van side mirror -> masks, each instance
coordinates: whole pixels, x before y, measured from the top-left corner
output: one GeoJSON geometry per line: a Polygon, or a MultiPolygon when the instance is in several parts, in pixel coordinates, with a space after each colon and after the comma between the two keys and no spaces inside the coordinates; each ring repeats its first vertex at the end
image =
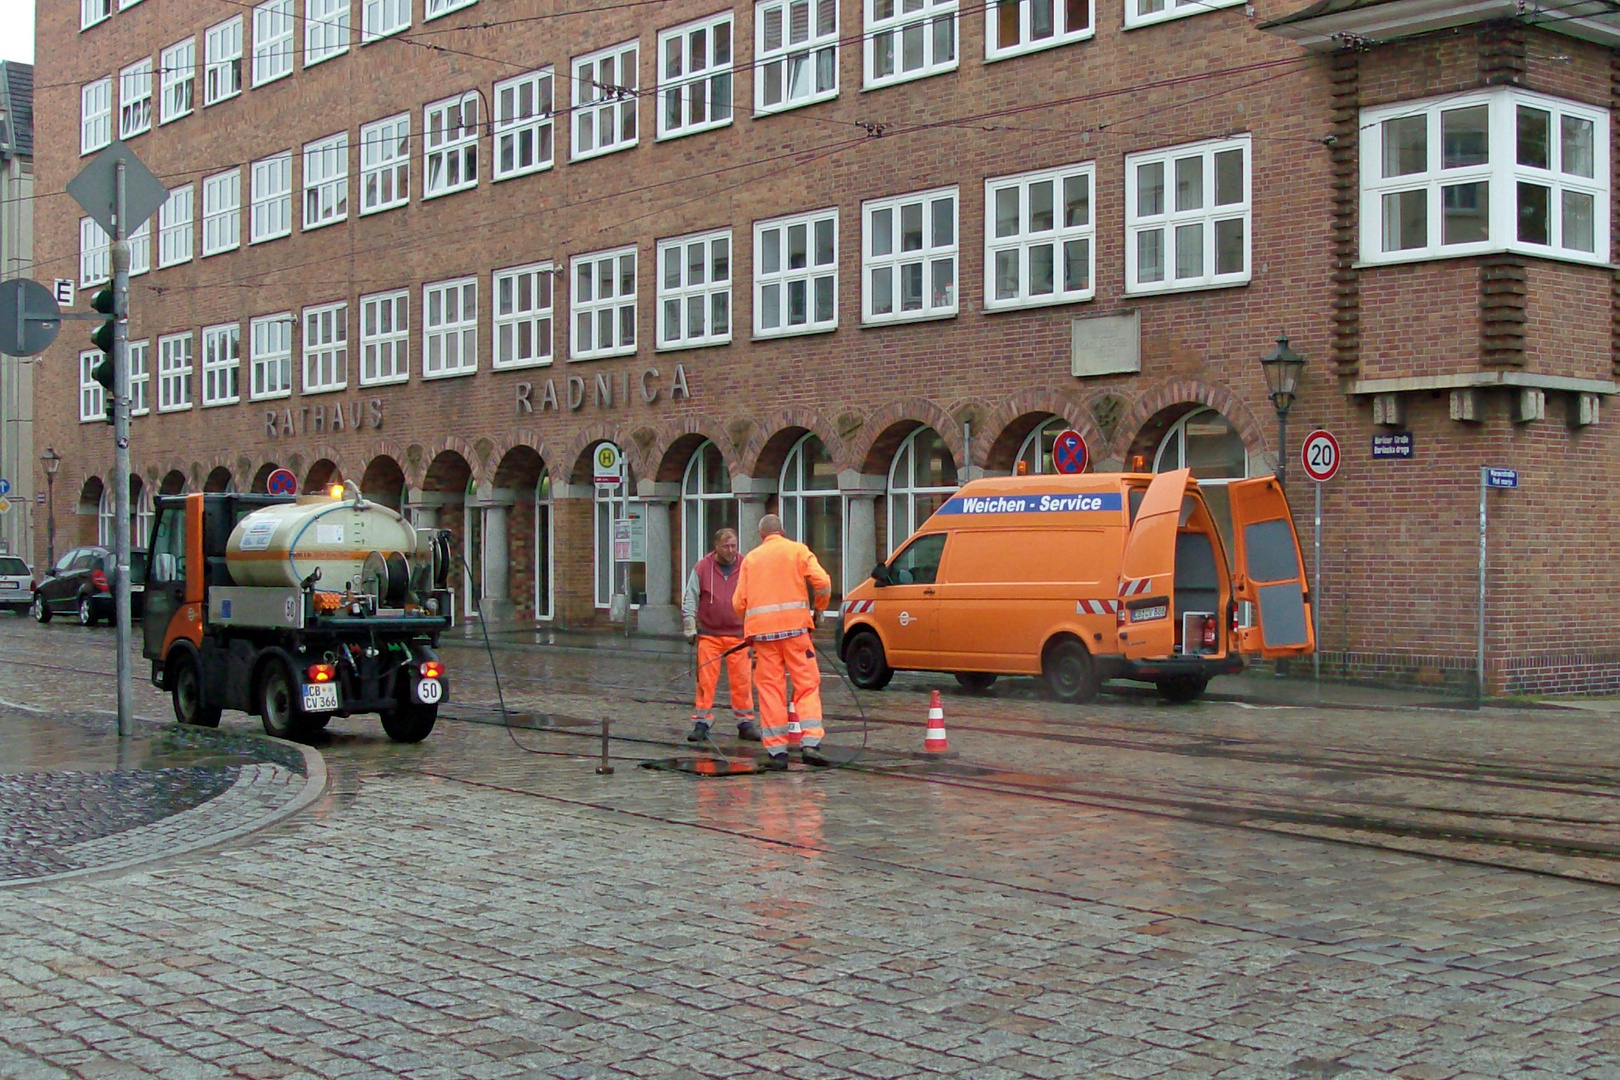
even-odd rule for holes
{"type": "Polygon", "coordinates": [[[871,573],[872,580],[879,586],[887,586],[891,583],[887,566],[883,563],[878,563],[873,569],[871,573]]]}

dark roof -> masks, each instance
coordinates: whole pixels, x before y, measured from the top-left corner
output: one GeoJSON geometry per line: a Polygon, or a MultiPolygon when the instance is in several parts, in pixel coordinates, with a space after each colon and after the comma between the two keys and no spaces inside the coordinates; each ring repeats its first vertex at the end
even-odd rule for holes
{"type": "Polygon", "coordinates": [[[33,157],[33,83],[34,69],[33,65],[10,61],[0,61],[0,159],[15,156],[33,157]]]}

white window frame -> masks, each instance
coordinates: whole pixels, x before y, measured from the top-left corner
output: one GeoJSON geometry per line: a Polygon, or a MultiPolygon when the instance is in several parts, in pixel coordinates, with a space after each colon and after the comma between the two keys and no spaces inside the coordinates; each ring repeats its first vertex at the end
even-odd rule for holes
{"type": "Polygon", "coordinates": [[[139,276],[150,272],[152,265],[152,218],[148,217],[128,238],[130,260],[128,273],[130,277],[139,276]]]}
{"type": "Polygon", "coordinates": [[[306,395],[339,391],[347,388],[347,302],[339,302],[305,307],[302,312],[302,392],[306,395]],[[319,370],[323,365],[326,369],[324,373],[319,370]]]}
{"type": "Polygon", "coordinates": [[[359,381],[362,386],[383,385],[406,382],[410,375],[408,290],[401,289],[392,291],[361,296],[359,301],[360,319],[360,366],[359,381]]]}
{"type": "Polygon", "coordinates": [[[347,130],[306,144],[303,148],[303,231],[309,231],[341,222],[347,218],[349,162],[347,130]]]}
{"type": "Polygon", "coordinates": [[[112,13],[112,0],[81,0],[81,32],[110,18],[112,13]]]}
{"type": "Polygon", "coordinates": [[[346,53],[350,44],[350,0],[305,0],[304,69],[346,53]]]}
{"type": "Polygon", "coordinates": [[[402,113],[361,126],[360,131],[360,216],[376,213],[406,205],[409,201],[410,149],[409,113],[402,113]]]}
{"type": "Polygon", "coordinates": [[[839,212],[836,207],[756,222],[754,230],[753,334],[760,338],[793,336],[834,331],[838,324],[839,243],[839,212]],[[819,282],[830,281],[832,315],[829,319],[817,319],[815,306],[819,282]],[[803,228],[806,265],[796,268],[791,266],[792,230],[803,228]],[[801,324],[791,323],[792,295],[795,285],[802,285],[806,320],[801,324]],[[818,235],[825,223],[831,229],[830,259],[819,258],[818,235]],[[780,325],[766,327],[765,316],[770,306],[770,296],[774,296],[780,325]],[[767,244],[776,248],[774,253],[767,250],[767,244]]]}
{"type": "Polygon", "coordinates": [[[202,332],[202,407],[206,408],[239,403],[240,396],[240,323],[231,323],[205,327],[202,332]]]}
{"type": "Polygon", "coordinates": [[[555,138],[553,112],[555,92],[553,70],[550,66],[495,83],[493,97],[494,122],[493,126],[492,179],[496,182],[550,169],[555,160],[555,138]],[[505,164],[509,155],[512,163],[505,164]]]}
{"type": "Polygon", "coordinates": [[[412,0],[362,0],[362,25],[361,44],[365,45],[408,29],[412,24],[412,0]]]}
{"type": "Polygon", "coordinates": [[[584,360],[635,354],[637,347],[639,252],[635,245],[573,256],[570,267],[570,359],[584,360]],[[606,346],[599,345],[602,314],[609,314],[608,326],[612,332],[612,343],[606,346]],[[601,296],[601,271],[604,264],[609,264],[611,293],[606,297],[601,296]],[[624,290],[625,258],[630,259],[630,289],[624,290]],[[580,270],[587,270],[589,286],[581,286],[580,270]],[[589,333],[581,334],[581,319],[589,320],[589,333]],[[630,336],[625,341],[626,317],[628,313],[630,336]],[[589,346],[582,346],[581,338],[589,339],[589,346]]]}
{"type": "Polygon", "coordinates": [[[990,312],[1086,301],[1095,297],[1096,222],[1095,164],[1089,162],[985,180],[985,260],[984,265],[985,309],[990,312]],[[1039,248],[1051,249],[1053,290],[1050,294],[1030,294],[1032,252],[1039,248]],[[1052,228],[1031,230],[1030,189],[1044,185],[1051,186],[1052,228]],[[1068,244],[1085,244],[1086,285],[1078,289],[1064,289],[1068,244]],[[1066,222],[1066,190],[1071,181],[1085,184],[1085,221],[1077,226],[1066,222]],[[999,261],[1002,254],[1015,255],[1017,262],[1017,291],[1013,297],[998,298],[999,261]],[[998,237],[1000,193],[1007,191],[1016,192],[1018,217],[1016,231],[998,237]]]}
{"type": "MultiPolygon", "coordinates": [[[[960,474],[944,485],[932,485],[919,481],[918,440],[925,433],[943,444],[944,440],[934,428],[924,425],[908,434],[896,451],[889,468],[885,497],[886,531],[888,550],[886,557],[892,557],[940,505],[959,488],[960,474]],[[919,500],[925,505],[919,509],[919,500]]],[[[953,473],[957,472],[951,452],[946,444],[945,455],[953,473]]]]}
{"type": "Polygon", "coordinates": [[[253,27],[251,84],[255,88],[288,76],[293,72],[296,47],[294,42],[296,17],[294,0],[266,0],[253,9],[253,27]]]}
{"type": "Polygon", "coordinates": [[[477,92],[469,91],[455,96],[430,103],[423,110],[423,158],[424,178],[421,199],[426,200],[477,187],[478,181],[478,139],[480,127],[480,100],[477,92]]]}
{"type": "Polygon", "coordinates": [[[580,161],[628,149],[639,144],[639,41],[630,41],[576,57],[571,60],[572,110],[570,161],[580,161]],[[604,61],[612,61],[615,82],[602,84],[597,83],[604,61]],[[600,140],[601,120],[605,116],[610,117],[614,136],[606,144],[600,140]],[[633,78],[628,86],[621,80],[627,65],[633,78]],[[627,118],[633,134],[625,138],[624,131],[627,118]],[[588,139],[581,136],[587,131],[591,134],[588,139]]]}
{"type": "Polygon", "coordinates": [[[100,224],[90,217],[82,217],[79,222],[80,264],[79,272],[80,288],[87,289],[109,282],[111,278],[110,249],[110,238],[100,224]]]}
{"type": "Polygon", "coordinates": [[[192,408],[192,395],[191,378],[194,366],[192,333],[187,332],[158,337],[159,362],[158,367],[159,390],[158,411],[162,413],[185,411],[192,408]]]}
{"type": "Polygon", "coordinates": [[[863,0],[864,24],[863,87],[869,89],[920,79],[956,70],[960,63],[961,45],[959,0],[922,0],[922,5],[917,11],[903,12],[903,0],[863,0]],[[920,26],[922,63],[908,71],[903,67],[907,29],[920,26]],[[948,25],[951,56],[943,60],[935,57],[940,25],[948,25]],[[878,73],[878,63],[886,48],[892,48],[893,71],[878,73]]]}
{"type": "Polygon", "coordinates": [[[126,356],[130,374],[129,378],[131,407],[130,412],[131,417],[147,415],[151,412],[151,395],[150,391],[151,375],[149,364],[150,356],[150,343],[149,339],[128,342],[126,346],[126,356]]]}
{"type": "Polygon", "coordinates": [[[92,153],[110,144],[112,137],[112,79],[110,75],[83,85],[81,89],[81,156],[92,153]]]}
{"type": "Polygon", "coordinates": [[[1361,110],[1361,261],[1372,264],[1392,264],[1509,251],[1563,261],[1606,265],[1610,257],[1611,176],[1613,167],[1609,110],[1512,87],[1500,87],[1473,93],[1403,102],[1361,110]],[[1480,106],[1487,107],[1487,163],[1447,168],[1436,167],[1442,145],[1441,120],[1443,113],[1480,106]],[[1488,184],[1487,239],[1478,242],[1444,244],[1444,187],[1481,182],[1488,184]],[[1428,162],[1424,171],[1383,178],[1382,125],[1391,120],[1422,116],[1426,121],[1428,162]],[[1417,190],[1426,192],[1426,244],[1421,247],[1385,250],[1383,200],[1386,195],[1417,190]],[[1518,163],[1517,118],[1520,107],[1549,112],[1551,169],[1518,163]],[[1520,184],[1549,189],[1549,245],[1519,239],[1520,184]],[[1593,125],[1593,177],[1562,170],[1562,122],[1566,117],[1593,125]],[[1593,202],[1593,252],[1563,244],[1565,193],[1588,196],[1593,202]]]}
{"type": "Polygon", "coordinates": [[[119,71],[119,138],[127,140],[150,130],[153,122],[153,65],[151,56],[146,56],[119,71]]]}
{"type": "Polygon", "coordinates": [[[240,95],[242,87],[243,16],[236,16],[205,30],[204,108],[240,95]]]}
{"type": "Polygon", "coordinates": [[[1217,10],[1244,4],[1247,0],[1156,0],[1158,7],[1151,10],[1145,10],[1154,0],[1125,0],[1124,27],[1130,29],[1198,15],[1217,10]]]}
{"type": "Polygon", "coordinates": [[[291,393],[291,371],[293,316],[290,311],[251,318],[249,326],[250,340],[250,400],[257,401],[289,397],[291,393]]]}
{"type": "Polygon", "coordinates": [[[79,352],[79,423],[104,422],[106,393],[105,388],[93,378],[92,371],[104,355],[100,349],[79,352]]]}
{"type": "Polygon", "coordinates": [[[190,183],[170,190],[168,197],[159,212],[159,236],[158,267],[163,268],[190,262],[194,255],[195,243],[194,230],[195,210],[194,187],[190,183]]]}
{"type": "MultiPolygon", "coordinates": [[[[1078,0],[1086,9],[1085,24],[1077,29],[1068,26],[1071,0],[991,0],[986,6],[985,58],[987,62],[1028,54],[1090,39],[1095,36],[1095,0],[1078,0]],[[1003,46],[1000,39],[1002,11],[1017,4],[1017,16],[1019,23],[1019,41],[1003,46]],[[1037,3],[1050,8],[1051,32],[1038,39],[1031,37],[1035,28],[1033,24],[1037,3]]],[[[1128,7],[1137,0],[1124,0],[1128,7]]]]}
{"type": "Polygon", "coordinates": [[[203,199],[202,226],[202,254],[204,258],[238,249],[241,243],[240,212],[240,190],[241,168],[236,168],[204,179],[202,183],[203,199]]]}
{"type": "Polygon", "coordinates": [[[461,9],[472,5],[477,0],[424,0],[424,22],[439,18],[461,9]]]}
{"type": "Polygon", "coordinates": [[[865,201],[862,206],[862,324],[875,325],[953,317],[958,313],[961,272],[960,243],[960,192],[954,186],[865,201]],[[903,311],[902,271],[911,264],[921,264],[921,306],[913,311],[903,311]],[[920,203],[922,248],[902,251],[905,207],[920,203]],[[936,243],[936,202],[949,198],[952,236],[948,243],[936,243]],[[935,266],[948,260],[952,268],[948,299],[936,299],[933,283],[935,266]],[[875,253],[875,221],[885,212],[889,213],[891,250],[885,253],[875,253]],[[890,283],[890,311],[876,312],[876,284],[886,272],[890,283]]]}
{"type": "Polygon", "coordinates": [[[478,328],[477,277],[470,276],[423,285],[422,322],[422,377],[427,380],[474,374],[478,368],[478,328]]]}
{"type": "Polygon", "coordinates": [[[1171,293],[1246,285],[1252,278],[1253,228],[1252,200],[1253,180],[1252,140],[1247,133],[1236,137],[1185,144],[1127,155],[1125,162],[1126,202],[1126,293],[1133,295],[1171,293]],[[1243,171],[1242,200],[1217,205],[1216,155],[1240,150],[1243,171]],[[1217,234],[1220,224],[1239,220],[1243,223],[1243,266],[1241,271],[1218,272],[1217,234]],[[1202,204],[1196,209],[1177,210],[1177,162],[1200,156],[1202,204]],[[1199,275],[1177,276],[1178,230],[1200,227],[1203,272],[1199,275]],[[1141,190],[1138,169],[1156,166],[1162,169],[1161,211],[1144,215],[1139,208],[1141,190]],[[1139,281],[1142,237],[1156,232],[1160,235],[1162,280],[1139,281]]]}
{"type": "Polygon", "coordinates": [[[292,235],[291,199],[292,183],[292,169],[291,150],[252,163],[250,168],[251,178],[250,244],[257,244],[292,235]]]}
{"type": "Polygon", "coordinates": [[[166,124],[190,114],[195,110],[196,52],[196,38],[190,37],[165,48],[160,54],[160,77],[161,95],[159,124],[166,124]]]}
{"type": "Polygon", "coordinates": [[[493,271],[491,302],[493,321],[492,346],[492,367],[497,370],[551,365],[554,353],[555,285],[553,263],[544,262],[493,271]],[[527,351],[522,348],[525,335],[529,341],[527,351]]]}
{"type": "Polygon", "coordinates": [[[755,7],[755,56],[753,64],[756,114],[781,112],[838,97],[839,0],[757,0],[755,7]],[[802,11],[803,35],[795,36],[794,16],[802,11]],[[774,22],[778,40],[774,45],[767,40],[774,22]],[[819,86],[824,74],[829,77],[829,85],[819,86]],[[796,93],[795,83],[807,84],[796,93]]]}
{"type": "Polygon", "coordinates": [[[732,12],[727,11],[660,31],[658,35],[657,52],[659,73],[657,101],[657,140],[681,137],[732,125],[734,110],[734,20],[732,12]],[[702,65],[694,68],[693,44],[700,41],[703,46],[702,65]],[[723,41],[725,60],[718,59],[718,43],[723,41]],[[672,123],[671,110],[676,114],[672,123]]]}
{"type": "Polygon", "coordinates": [[[722,229],[661,240],[657,244],[655,330],[655,340],[658,351],[708,347],[730,344],[733,333],[733,311],[732,292],[734,269],[731,229],[722,229]],[[692,247],[701,247],[700,271],[703,280],[692,282],[690,257],[692,247]],[[701,333],[691,333],[693,301],[697,307],[704,325],[701,333]],[[715,255],[718,250],[723,252],[724,278],[717,276],[715,255]],[[719,332],[715,330],[717,310],[724,315],[725,329],[719,332]],[[677,332],[670,337],[668,320],[673,311],[677,332]]]}

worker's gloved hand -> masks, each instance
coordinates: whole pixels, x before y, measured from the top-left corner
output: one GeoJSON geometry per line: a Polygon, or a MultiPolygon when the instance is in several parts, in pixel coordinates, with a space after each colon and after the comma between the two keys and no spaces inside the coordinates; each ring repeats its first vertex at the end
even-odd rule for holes
{"type": "Polygon", "coordinates": [[[691,617],[683,617],[683,635],[688,644],[695,643],[697,635],[697,630],[695,618],[691,617]]]}

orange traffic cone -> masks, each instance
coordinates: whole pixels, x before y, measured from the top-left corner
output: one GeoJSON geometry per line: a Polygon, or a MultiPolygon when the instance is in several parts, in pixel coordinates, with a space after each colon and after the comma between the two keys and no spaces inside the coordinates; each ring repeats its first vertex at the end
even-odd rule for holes
{"type": "Polygon", "coordinates": [[[790,748],[800,748],[802,739],[802,729],[798,719],[794,703],[790,700],[787,705],[788,721],[788,743],[790,748]]]}
{"type": "Polygon", "coordinates": [[[937,689],[932,692],[929,708],[924,750],[930,753],[943,753],[947,751],[947,737],[940,694],[937,689]]]}

